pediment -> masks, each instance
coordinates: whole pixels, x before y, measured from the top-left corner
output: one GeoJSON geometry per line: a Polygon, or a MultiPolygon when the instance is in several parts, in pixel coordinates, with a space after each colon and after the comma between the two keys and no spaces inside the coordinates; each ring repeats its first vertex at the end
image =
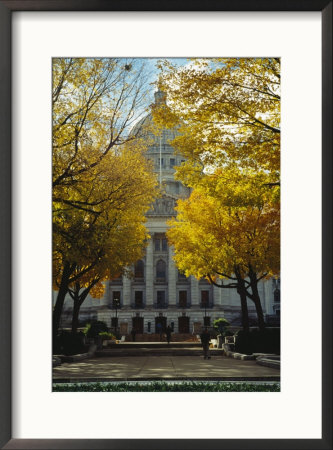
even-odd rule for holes
{"type": "Polygon", "coordinates": [[[147,213],[147,215],[169,216],[173,216],[176,215],[175,207],[176,205],[177,199],[169,195],[164,195],[161,197],[156,199],[151,208],[147,213]]]}

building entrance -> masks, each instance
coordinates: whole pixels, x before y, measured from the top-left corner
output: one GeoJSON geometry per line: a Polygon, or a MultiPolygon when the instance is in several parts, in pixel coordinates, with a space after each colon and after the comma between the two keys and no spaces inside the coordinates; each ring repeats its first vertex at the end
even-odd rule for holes
{"type": "Polygon", "coordinates": [[[189,323],[189,317],[183,316],[182,316],[178,318],[178,327],[179,333],[188,333],[190,332],[189,323]]]}
{"type": "Polygon", "coordinates": [[[141,334],[143,333],[143,317],[139,317],[137,316],[132,318],[132,326],[135,330],[136,333],[141,334]]]}
{"type": "Polygon", "coordinates": [[[162,332],[165,332],[166,330],[166,324],[167,318],[162,316],[159,316],[155,318],[155,333],[158,333],[159,331],[157,325],[159,322],[162,326],[162,332]]]}

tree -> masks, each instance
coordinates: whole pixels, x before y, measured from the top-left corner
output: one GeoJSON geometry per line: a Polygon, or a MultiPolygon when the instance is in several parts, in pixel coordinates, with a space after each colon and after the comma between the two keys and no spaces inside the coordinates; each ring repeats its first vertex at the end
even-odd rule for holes
{"type": "MultiPolygon", "coordinates": [[[[135,261],[142,251],[147,234],[144,225],[144,214],[155,197],[154,189],[156,182],[150,166],[144,157],[144,144],[136,135],[128,132],[144,110],[147,94],[144,62],[140,60],[133,60],[98,58],[55,58],[53,62],[53,172],[53,282],[58,292],[53,314],[53,332],[57,333],[64,301],[69,288],[75,298],[75,314],[89,290],[100,288],[105,277],[121,271],[123,267],[135,261]]],[[[77,322],[74,317],[73,328],[77,322]]]]}
{"type": "Polygon", "coordinates": [[[96,264],[83,274],[82,273],[83,267],[77,267],[70,278],[76,281],[69,280],[68,291],[73,300],[72,332],[76,332],[79,321],[79,311],[84,301],[89,294],[94,298],[101,298],[104,294],[105,288],[104,281],[115,278],[125,271],[125,267],[142,257],[144,246],[143,241],[149,237],[143,223],[137,217],[137,212],[130,217],[128,213],[122,224],[118,223],[118,226],[111,230],[106,240],[99,242],[99,251],[101,256],[96,264]],[[76,278],[79,273],[80,277],[76,278]]]}
{"type": "Polygon", "coordinates": [[[53,117],[53,131],[52,135],[53,149],[53,187],[74,185],[78,183],[81,176],[100,164],[111,149],[115,149],[136,138],[128,132],[145,110],[147,98],[147,89],[145,67],[143,60],[128,60],[112,58],[55,58],[52,65],[53,75],[52,109],[53,117]]]}
{"type": "MultiPolygon", "coordinates": [[[[227,191],[222,196],[210,196],[207,187],[211,179],[211,190],[216,184],[216,176],[210,174],[205,183],[206,189],[200,188],[194,190],[189,198],[178,202],[177,211],[177,217],[169,222],[170,228],[167,234],[168,238],[175,248],[175,260],[179,269],[185,272],[186,276],[194,275],[198,279],[205,277],[212,283],[221,288],[236,288],[241,300],[243,324],[244,329],[248,329],[247,306],[246,299],[250,298],[254,302],[257,312],[259,329],[264,329],[264,319],[258,289],[258,283],[261,279],[270,277],[279,272],[279,235],[280,231],[279,220],[279,202],[271,202],[271,195],[265,196],[264,194],[268,187],[262,186],[256,189],[262,191],[259,203],[259,192],[252,194],[251,198],[256,198],[256,202],[251,205],[240,206],[237,202],[237,195],[230,198],[227,191]],[[226,285],[223,280],[230,280],[226,285]]],[[[240,190],[239,196],[245,195],[248,189],[240,190]]]]}
{"type": "Polygon", "coordinates": [[[274,186],[279,183],[280,163],[280,60],[276,58],[216,58],[214,59],[197,59],[189,65],[180,68],[165,60],[160,66],[162,73],[160,80],[160,88],[167,94],[168,104],[162,104],[155,108],[154,115],[155,123],[165,126],[178,126],[180,134],[171,143],[188,161],[178,172],[178,177],[183,181],[188,181],[194,165],[202,173],[211,169],[231,167],[237,163],[238,167],[269,173],[269,183],[274,186]]]}
{"type": "Polygon", "coordinates": [[[176,247],[176,262],[184,269],[198,277],[205,276],[213,283],[221,287],[237,289],[241,299],[243,327],[248,330],[247,297],[255,303],[260,328],[265,325],[257,285],[259,280],[279,270],[279,195],[280,173],[280,60],[276,58],[216,58],[212,59],[196,59],[184,67],[173,66],[166,60],[159,65],[162,71],[158,86],[166,93],[168,102],[154,106],[154,122],[160,126],[178,127],[179,135],[170,143],[187,159],[177,170],[176,177],[186,185],[194,190],[188,201],[178,203],[179,218],[171,222],[171,229],[168,235],[176,247]],[[227,285],[218,283],[218,276],[231,280],[227,285]],[[193,240],[186,238],[192,234],[193,240]]]}
{"type": "Polygon", "coordinates": [[[54,334],[56,334],[59,326],[61,314],[66,294],[70,293],[74,301],[73,330],[77,328],[79,309],[92,288],[95,296],[101,296],[104,291],[102,281],[110,279],[123,272],[125,267],[133,263],[141,257],[148,235],[144,224],[145,220],[144,214],[155,197],[156,180],[152,173],[150,164],[145,158],[141,149],[136,148],[135,143],[131,142],[123,146],[120,153],[109,152],[105,157],[102,164],[96,166],[81,176],[80,184],[63,188],[61,197],[53,200],[53,281],[58,293],[53,315],[54,334]]]}
{"type": "Polygon", "coordinates": [[[219,318],[214,320],[213,325],[216,330],[218,330],[220,335],[224,335],[228,328],[230,324],[228,320],[224,318],[219,318]]]}

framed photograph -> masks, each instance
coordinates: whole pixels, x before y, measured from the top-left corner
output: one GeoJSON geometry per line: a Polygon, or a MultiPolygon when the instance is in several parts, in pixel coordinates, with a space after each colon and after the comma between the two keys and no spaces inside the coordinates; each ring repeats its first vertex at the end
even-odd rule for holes
{"type": "MultiPolygon", "coordinates": [[[[214,1],[204,5],[186,2],[151,5],[129,1],[116,5],[106,1],[0,1],[0,63],[1,197],[3,210],[1,222],[0,381],[0,448],[119,449],[181,449],[292,448],[332,449],[332,353],[332,295],[329,282],[332,272],[332,2],[328,0],[283,2],[232,1],[221,5],[214,1]],[[281,391],[275,392],[52,392],[51,256],[52,102],[52,61],[81,57],[83,62],[88,58],[139,58],[146,60],[193,58],[247,58],[276,57],[281,63],[281,203],[282,207],[281,244],[282,303],[281,314],[281,391]]],[[[116,286],[112,291],[116,317],[109,325],[117,330],[117,309],[121,303],[122,291],[116,286]]],[[[162,252],[168,247],[161,234],[155,234],[154,249],[162,252]]],[[[156,277],[163,278],[170,267],[161,258],[156,277]]],[[[148,324],[136,319],[133,337],[148,324]]],[[[167,300],[161,289],[155,293],[159,305],[167,300]]],[[[141,305],[144,297],[132,293],[135,304],[141,305]]],[[[145,268],[143,264],[135,268],[139,280],[145,268]]],[[[203,288],[202,300],[209,305],[208,291],[203,288]]],[[[155,208],[170,208],[162,198],[155,208]]],[[[180,320],[178,326],[187,331],[187,321],[180,320]]],[[[155,322],[156,330],[165,323],[159,318],[155,322]]],[[[159,165],[160,184],[163,161],[160,154],[159,165]]],[[[180,302],[188,302],[183,289],[180,302]]],[[[168,155],[168,164],[174,164],[173,155],[168,155]]]]}

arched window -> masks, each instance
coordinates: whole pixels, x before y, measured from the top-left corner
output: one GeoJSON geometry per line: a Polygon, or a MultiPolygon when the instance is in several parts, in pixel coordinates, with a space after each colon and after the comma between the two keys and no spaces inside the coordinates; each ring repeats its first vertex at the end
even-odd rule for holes
{"type": "Polygon", "coordinates": [[[144,264],[142,260],[140,260],[136,262],[134,270],[134,274],[135,278],[144,278],[144,264]]]}
{"type": "Polygon", "coordinates": [[[159,279],[165,279],[166,277],[166,264],[163,260],[159,260],[156,265],[156,278],[159,279]]]}

